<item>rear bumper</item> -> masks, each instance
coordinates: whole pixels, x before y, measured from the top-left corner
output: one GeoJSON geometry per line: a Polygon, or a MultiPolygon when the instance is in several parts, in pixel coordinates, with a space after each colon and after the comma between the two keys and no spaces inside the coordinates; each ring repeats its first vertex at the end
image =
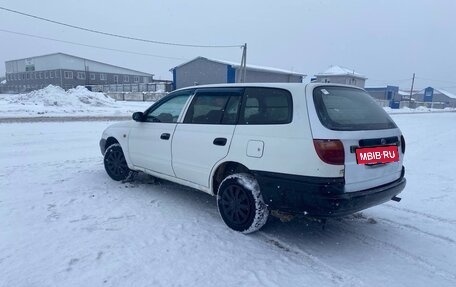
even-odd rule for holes
{"type": "Polygon", "coordinates": [[[344,182],[343,178],[329,178],[307,177],[258,171],[254,173],[260,185],[265,203],[269,206],[271,210],[278,210],[293,213],[303,213],[310,216],[321,217],[335,217],[347,215],[388,201],[401,192],[406,187],[405,170],[403,167],[401,176],[398,180],[384,185],[369,189],[355,192],[344,192],[344,182]]]}

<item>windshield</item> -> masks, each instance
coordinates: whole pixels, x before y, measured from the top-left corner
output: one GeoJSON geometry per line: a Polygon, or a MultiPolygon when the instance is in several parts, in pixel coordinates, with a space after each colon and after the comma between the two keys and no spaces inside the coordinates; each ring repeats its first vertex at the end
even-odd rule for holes
{"type": "Polygon", "coordinates": [[[348,131],[359,130],[373,130],[397,128],[395,124],[385,111],[363,90],[346,87],[328,86],[314,88],[313,96],[318,116],[324,126],[332,130],[344,130],[348,131]]]}

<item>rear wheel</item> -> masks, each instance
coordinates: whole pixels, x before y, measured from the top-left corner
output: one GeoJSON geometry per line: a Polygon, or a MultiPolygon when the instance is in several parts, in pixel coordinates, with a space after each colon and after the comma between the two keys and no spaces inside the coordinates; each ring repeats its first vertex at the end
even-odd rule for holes
{"type": "Polygon", "coordinates": [[[268,218],[269,212],[267,205],[264,203],[258,183],[252,175],[242,173],[228,176],[221,183],[218,191],[217,200],[217,204],[220,215],[227,226],[234,230],[246,233],[254,232],[260,229],[266,222],[268,218]]]}
{"type": "Polygon", "coordinates": [[[133,171],[129,169],[122,149],[120,144],[116,143],[109,146],[106,150],[104,156],[104,166],[106,171],[110,177],[114,180],[118,181],[125,180],[130,177],[133,171]]]}

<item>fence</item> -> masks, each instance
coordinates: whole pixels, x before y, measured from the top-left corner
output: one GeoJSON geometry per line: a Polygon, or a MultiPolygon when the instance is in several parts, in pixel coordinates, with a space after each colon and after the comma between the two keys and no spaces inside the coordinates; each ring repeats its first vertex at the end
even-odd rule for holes
{"type": "MultiPolygon", "coordinates": [[[[428,102],[408,101],[400,101],[398,108],[406,108],[415,109],[419,107],[423,107],[437,109],[451,108],[455,108],[456,104],[454,103],[451,104],[442,102],[428,102]]],[[[381,100],[375,99],[376,102],[379,106],[384,107],[390,107],[390,101],[386,100],[381,100]]]]}
{"type": "Polygon", "coordinates": [[[153,102],[157,101],[168,94],[169,93],[161,92],[107,92],[106,95],[116,100],[121,101],[153,101],[153,102]]]}
{"type": "Polygon", "coordinates": [[[454,103],[453,105],[442,102],[427,102],[409,101],[401,101],[400,106],[400,108],[406,107],[408,108],[415,109],[419,107],[433,108],[436,109],[443,109],[447,107],[449,108],[453,107],[454,109],[454,103]]]}
{"type": "MultiPolygon", "coordinates": [[[[96,85],[85,85],[86,88],[92,91],[97,92],[109,93],[110,92],[172,92],[172,82],[168,81],[158,82],[146,83],[122,84],[96,85]]],[[[30,84],[16,85],[0,84],[0,93],[9,93],[13,94],[20,93],[24,93],[45,88],[49,84],[30,84]]],[[[61,87],[66,90],[77,87],[74,85],[69,85],[65,84],[61,87]]]]}
{"type": "Polygon", "coordinates": [[[132,84],[121,84],[99,85],[86,85],[86,89],[87,88],[92,91],[97,92],[111,93],[114,92],[134,92],[132,93],[139,92],[170,92],[172,89],[172,83],[168,82],[155,82],[153,83],[148,83],[140,84],[142,83],[132,84]]]}

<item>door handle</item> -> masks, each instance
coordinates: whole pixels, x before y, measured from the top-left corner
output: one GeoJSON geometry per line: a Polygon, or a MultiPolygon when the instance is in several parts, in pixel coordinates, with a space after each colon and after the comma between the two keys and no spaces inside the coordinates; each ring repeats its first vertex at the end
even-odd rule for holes
{"type": "Polygon", "coordinates": [[[160,139],[165,140],[169,140],[170,136],[170,134],[168,133],[162,133],[160,137],[160,139]]]}
{"type": "Polygon", "coordinates": [[[225,138],[215,138],[213,142],[214,145],[223,146],[225,146],[227,142],[227,139],[225,138]]]}

